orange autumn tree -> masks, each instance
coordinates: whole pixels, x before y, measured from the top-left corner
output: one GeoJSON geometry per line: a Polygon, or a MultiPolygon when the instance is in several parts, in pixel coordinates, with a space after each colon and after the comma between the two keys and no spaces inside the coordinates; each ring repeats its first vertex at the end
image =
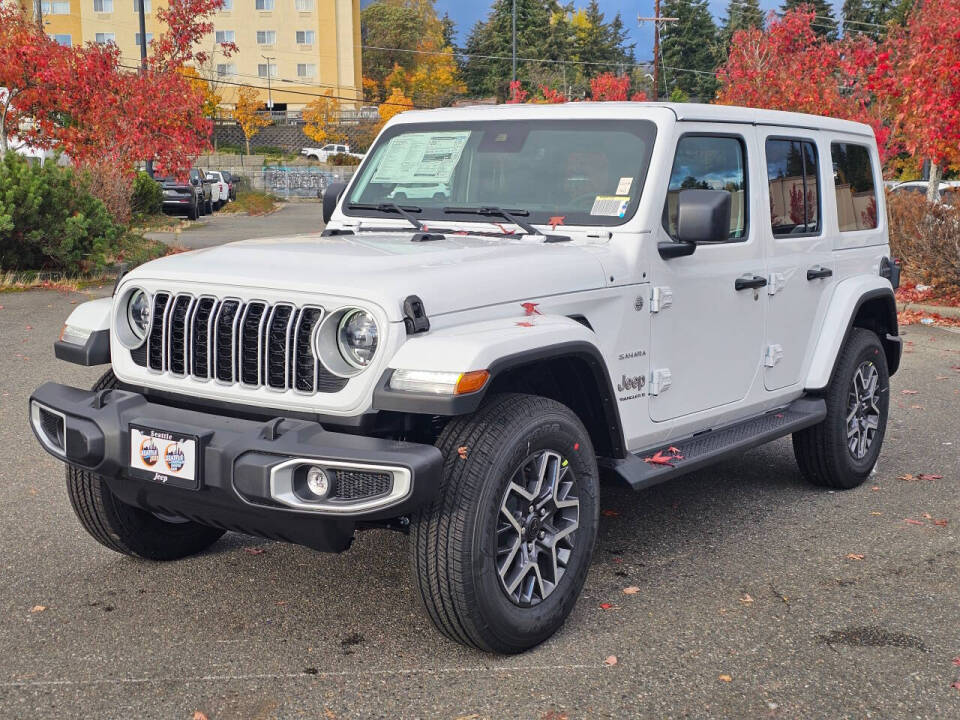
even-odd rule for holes
{"type": "Polygon", "coordinates": [[[246,143],[246,153],[250,155],[250,139],[256,135],[262,128],[271,124],[271,119],[260,112],[261,104],[258,91],[250,87],[244,87],[239,90],[236,104],[232,115],[240,127],[244,135],[246,143]]]}
{"type": "Polygon", "coordinates": [[[318,144],[342,142],[346,140],[346,135],[339,129],[340,115],[340,99],[333,96],[333,90],[326,90],[317,98],[312,101],[304,108],[303,117],[305,124],[303,132],[318,144]]]}

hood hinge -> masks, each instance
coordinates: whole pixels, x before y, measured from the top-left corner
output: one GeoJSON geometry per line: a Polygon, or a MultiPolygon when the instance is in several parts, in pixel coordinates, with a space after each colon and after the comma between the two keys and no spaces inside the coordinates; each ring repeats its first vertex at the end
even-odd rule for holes
{"type": "Polygon", "coordinates": [[[422,301],[417,295],[409,295],[403,302],[403,308],[404,322],[407,334],[410,335],[429,331],[430,327],[430,323],[422,301]]]}

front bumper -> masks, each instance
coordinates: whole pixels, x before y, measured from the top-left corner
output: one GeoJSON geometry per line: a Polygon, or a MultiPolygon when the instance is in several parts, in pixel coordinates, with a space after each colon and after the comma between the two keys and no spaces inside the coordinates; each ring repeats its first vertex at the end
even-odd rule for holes
{"type": "Polygon", "coordinates": [[[338,551],[348,548],[357,523],[384,521],[404,515],[428,500],[439,485],[443,456],[434,446],[331,432],[316,422],[279,418],[264,422],[247,420],[151,403],[140,394],[123,390],[88,391],[48,382],[36,390],[30,398],[31,427],[44,448],[58,459],[101,475],[119,500],[148,511],[188,518],[208,525],[308,546],[319,550],[338,551]],[[199,480],[197,489],[187,489],[130,475],[130,424],[198,437],[197,464],[199,480]],[[290,476],[298,466],[321,465],[338,478],[340,472],[374,476],[382,483],[371,496],[352,493],[350,498],[335,498],[313,505],[290,493],[290,476]]]}

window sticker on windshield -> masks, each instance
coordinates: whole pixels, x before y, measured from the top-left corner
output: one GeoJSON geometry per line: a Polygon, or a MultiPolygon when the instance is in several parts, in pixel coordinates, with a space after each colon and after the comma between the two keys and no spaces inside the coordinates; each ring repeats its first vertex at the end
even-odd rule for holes
{"type": "Polygon", "coordinates": [[[630,202],[630,197],[616,196],[596,196],[593,206],[590,212],[591,215],[616,217],[624,218],[630,202]]]}
{"type": "Polygon", "coordinates": [[[615,195],[620,196],[629,195],[633,180],[632,177],[621,177],[618,184],[615,195]]]}
{"type": "Polygon", "coordinates": [[[447,183],[450,179],[466,143],[470,136],[470,131],[445,132],[406,133],[395,137],[390,140],[371,182],[376,183],[414,183],[418,182],[447,183]]]}

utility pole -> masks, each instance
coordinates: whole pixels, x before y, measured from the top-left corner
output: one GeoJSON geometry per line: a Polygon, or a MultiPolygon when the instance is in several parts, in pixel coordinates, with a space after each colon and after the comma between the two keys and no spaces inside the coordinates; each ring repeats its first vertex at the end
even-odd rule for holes
{"type": "Polygon", "coordinates": [[[638,16],[637,20],[640,25],[646,22],[653,22],[654,28],[654,33],[653,60],[654,66],[653,73],[654,95],[652,99],[656,101],[659,97],[659,82],[661,58],[660,57],[660,31],[662,23],[669,22],[676,22],[680,19],[676,17],[664,17],[660,15],[661,0],[654,0],[654,17],[648,17],[638,16]]]}
{"type": "Polygon", "coordinates": [[[268,110],[272,112],[273,108],[271,78],[271,61],[276,57],[261,56],[267,61],[266,72],[268,83],[268,100],[267,104],[268,110]]]}
{"type": "Polygon", "coordinates": [[[516,24],[517,15],[516,4],[516,0],[512,0],[512,81],[516,83],[517,77],[517,47],[516,24]]]}
{"type": "MultiPolygon", "coordinates": [[[[138,13],[140,40],[141,74],[145,74],[147,70],[147,48],[146,50],[147,41],[145,27],[145,4],[146,0],[138,0],[138,13]]],[[[147,158],[145,165],[148,176],[152,178],[154,176],[152,159],[147,158]]]]}
{"type": "Polygon", "coordinates": [[[42,0],[35,0],[35,16],[38,29],[41,33],[43,33],[42,0]]]}

